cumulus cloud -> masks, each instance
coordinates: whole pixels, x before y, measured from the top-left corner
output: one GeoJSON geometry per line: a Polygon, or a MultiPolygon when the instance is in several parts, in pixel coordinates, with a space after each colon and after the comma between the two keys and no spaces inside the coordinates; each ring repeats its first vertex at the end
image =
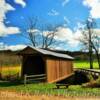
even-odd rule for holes
{"type": "MultiPolygon", "coordinates": [[[[80,38],[81,34],[80,36],[81,32],[78,30],[75,32],[73,32],[70,28],[62,27],[58,27],[56,30],[56,32],[54,38],[55,40],[59,41],[66,42],[67,45],[68,43],[71,47],[75,47],[78,46],[79,43],[78,38],[80,38]]],[[[46,36],[51,33],[54,31],[52,31],[44,30],[43,33],[44,36],[46,36]]],[[[31,30],[29,31],[28,29],[28,32],[32,31],[30,32],[36,32],[40,34],[42,33],[41,30],[35,29],[31,30]]]]}
{"type": "Polygon", "coordinates": [[[26,46],[27,45],[19,44],[17,45],[11,45],[6,47],[6,48],[14,51],[19,50],[21,50],[25,48],[26,46]]]}
{"type": "Polygon", "coordinates": [[[10,26],[12,27],[7,27],[4,23],[4,19],[6,19],[6,14],[8,11],[12,11],[16,9],[14,8],[9,4],[4,1],[6,0],[0,0],[0,36],[4,36],[8,34],[10,34],[19,33],[20,31],[18,27],[14,27],[10,26]]]}
{"type": "Polygon", "coordinates": [[[53,9],[47,14],[51,16],[56,16],[60,14],[59,12],[53,9]]]}
{"type": "Polygon", "coordinates": [[[11,51],[21,50],[25,48],[27,46],[23,44],[11,45],[7,45],[2,42],[0,44],[0,50],[13,50],[11,51]]]}
{"type": "Polygon", "coordinates": [[[70,1],[68,0],[63,0],[62,5],[63,6],[64,6],[70,1]]]}
{"type": "Polygon", "coordinates": [[[68,43],[71,47],[75,47],[78,46],[79,42],[79,41],[76,39],[80,37],[80,31],[78,29],[74,34],[73,32],[70,28],[60,27],[59,26],[57,33],[55,34],[57,34],[55,38],[55,39],[63,41],[67,41],[65,42],[68,43]]]}
{"type": "Polygon", "coordinates": [[[0,22],[0,36],[5,36],[11,34],[13,34],[20,33],[20,29],[16,27],[7,27],[3,24],[5,23],[0,22]]]}
{"type": "Polygon", "coordinates": [[[14,8],[10,5],[5,2],[5,0],[0,0],[0,22],[4,22],[3,21],[6,17],[5,18],[5,13],[6,13],[10,10],[15,10],[15,8],[14,8]]]}
{"type": "Polygon", "coordinates": [[[27,31],[28,32],[32,32],[33,33],[40,32],[40,30],[36,29],[32,29],[27,31]]]}
{"type": "MultiPolygon", "coordinates": [[[[58,41],[62,41],[63,43],[63,41],[67,43],[65,44],[69,44],[71,47],[75,47],[78,46],[79,43],[78,38],[80,38],[80,32],[78,29],[74,34],[73,32],[70,28],[62,27],[58,27],[57,30],[58,31],[54,34],[56,34],[54,38],[54,39],[58,41]]],[[[43,35],[44,33],[44,37],[45,36],[51,32],[49,31],[44,31],[43,35]]]]}
{"type": "Polygon", "coordinates": [[[84,5],[89,7],[90,9],[90,15],[94,18],[100,18],[100,12],[99,14],[100,8],[100,0],[84,0],[83,3],[84,5]]]}
{"type": "Polygon", "coordinates": [[[68,40],[68,38],[72,38],[72,31],[68,28],[63,27],[59,27],[57,30],[56,37],[55,38],[59,40],[66,41],[64,40],[68,40]]]}
{"type": "Polygon", "coordinates": [[[100,38],[100,29],[94,29],[95,34],[100,38]]]}
{"type": "Polygon", "coordinates": [[[27,6],[26,5],[26,4],[25,0],[15,0],[15,3],[18,4],[19,4],[23,7],[27,6]]]}

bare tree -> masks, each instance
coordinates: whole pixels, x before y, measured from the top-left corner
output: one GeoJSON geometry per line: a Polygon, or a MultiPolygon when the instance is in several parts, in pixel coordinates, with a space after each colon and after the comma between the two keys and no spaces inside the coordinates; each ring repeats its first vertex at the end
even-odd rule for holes
{"type": "Polygon", "coordinates": [[[32,46],[37,47],[45,48],[45,49],[49,48],[54,45],[58,43],[60,43],[60,42],[55,40],[56,32],[57,34],[57,28],[61,25],[52,25],[47,23],[46,25],[45,23],[38,20],[38,18],[34,17],[30,18],[30,16],[26,22],[26,27],[23,31],[23,34],[22,35],[29,40],[29,42],[32,46]]]}
{"type": "Polygon", "coordinates": [[[89,47],[88,45],[89,49],[89,53],[90,65],[90,69],[93,69],[93,63],[92,54],[93,56],[92,46],[91,41],[92,43],[92,39],[93,29],[92,31],[93,27],[93,23],[91,21],[87,20],[86,25],[89,37],[88,35],[88,41],[89,47]]]}
{"type": "Polygon", "coordinates": [[[86,21],[86,24],[84,29],[82,29],[82,37],[83,38],[79,39],[81,43],[86,47],[84,48],[87,48],[89,52],[90,68],[91,70],[93,67],[93,55],[94,51],[95,51],[98,62],[99,67],[100,69],[100,61],[99,54],[99,50],[100,44],[99,46],[100,42],[100,37],[98,37],[98,33],[97,35],[95,31],[94,31],[96,27],[96,23],[95,23],[94,19],[90,18],[90,19],[86,21]]]}

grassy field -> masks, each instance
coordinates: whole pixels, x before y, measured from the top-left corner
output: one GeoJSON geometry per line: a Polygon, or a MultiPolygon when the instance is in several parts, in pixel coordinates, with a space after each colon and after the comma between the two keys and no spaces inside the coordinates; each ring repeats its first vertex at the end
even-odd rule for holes
{"type": "Polygon", "coordinates": [[[9,75],[13,75],[19,73],[20,75],[21,70],[21,66],[4,66],[0,68],[1,75],[4,76],[9,75]]]}
{"type": "Polygon", "coordinates": [[[0,91],[3,90],[1,91],[6,90],[15,91],[19,92],[32,94],[37,95],[44,95],[42,94],[47,95],[54,95],[61,96],[59,95],[66,96],[72,96],[70,97],[75,96],[95,96],[93,97],[98,96],[100,96],[100,88],[83,88],[79,85],[73,85],[69,86],[66,90],[65,88],[63,89],[56,89],[56,88],[55,84],[48,84],[44,83],[43,85],[43,83],[35,84],[27,84],[26,86],[22,84],[7,83],[1,82],[0,83],[0,91]]]}
{"type": "MultiPolygon", "coordinates": [[[[89,62],[87,61],[74,61],[74,68],[84,68],[89,69],[89,62]]],[[[98,69],[98,64],[96,60],[93,64],[93,68],[96,69],[98,69]]]]}

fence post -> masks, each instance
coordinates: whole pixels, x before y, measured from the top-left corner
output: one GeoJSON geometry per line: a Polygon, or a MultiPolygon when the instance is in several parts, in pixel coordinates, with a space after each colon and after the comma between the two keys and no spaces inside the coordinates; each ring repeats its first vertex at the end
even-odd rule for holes
{"type": "Polygon", "coordinates": [[[24,78],[24,85],[26,85],[26,84],[27,78],[26,80],[27,76],[25,73],[24,78]]]}

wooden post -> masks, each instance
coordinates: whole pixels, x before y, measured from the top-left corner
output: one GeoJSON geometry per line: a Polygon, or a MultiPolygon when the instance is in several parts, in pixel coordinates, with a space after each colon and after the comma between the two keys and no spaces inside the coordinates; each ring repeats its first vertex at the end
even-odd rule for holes
{"type": "Polygon", "coordinates": [[[27,76],[25,73],[24,78],[24,85],[26,85],[26,84],[27,78],[26,80],[27,76]]]}

